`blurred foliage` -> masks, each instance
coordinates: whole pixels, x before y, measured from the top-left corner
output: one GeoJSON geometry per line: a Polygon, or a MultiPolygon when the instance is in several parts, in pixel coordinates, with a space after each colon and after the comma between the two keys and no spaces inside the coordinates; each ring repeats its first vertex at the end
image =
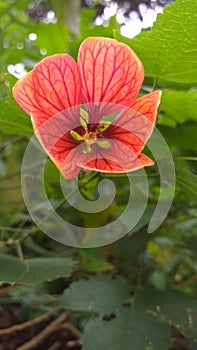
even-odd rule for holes
{"type": "MultiPolygon", "coordinates": [[[[81,342],[83,350],[127,350],[132,346],[136,350],[176,349],[183,350],[195,350],[197,340],[196,333],[197,263],[196,259],[197,247],[197,146],[196,142],[197,126],[197,65],[197,2],[192,0],[178,0],[165,8],[164,13],[159,15],[152,29],[143,32],[133,39],[127,39],[119,34],[120,26],[114,17],[110,18],[108,26],[95,26],[94,20],[103,10],[106,5],[104,1],[52,1],[36,1],[31,3],[26,0],[1,0],[0,8],[0,163],[0,281],[9,283],[8,292],[4,295],[4,284],[0,289],[0,301],[3,308],[8,303],[20,302],[28,310],[24,321],[57,307],[72,311],[67,321],[74,327],[82,332],[81,342]],[[158,128],[166,140],[174,158],[176,173],[176,190],[174,200],[168,216],[154,234],[147,234],[147,227],[158,199],[160,189],[159,174],[156,165],[147,170],[150,189],[148,206],[141,220],[127,236],[114,243],[104,247],[84,250],[67,247],[50,239],[33,223],[23,201],[20,180],[20,170],[25,150],[32,133],[32,127],[28,116],[21,110],[12,97],[11,90],[18,76],[29,70],[45,56],[65,51],[76,59],[80,43],[88,36],[114,37],[132,47],[140,57],[145,67],[145,78],[141,93],[151,91],[153,87],[162,89],[163,93],[158,116],[158,128]],[[171,331],[172,326],[185,340],[181,345],[171,331]]],[[[59,214],[75,224],[91,227],[96,220],[96,225],[103,225],[113,220],[124,210],[128,200],[128,182],[126,177],[107,177],[115,182],[117,190],[116,197],[112,205],[98,216],[77,211],[62,201],[63,194],[59,182],[59,173],[53,164],[48,160],[45,171],[45,185],[47,194],[56,207],[59,214]]],[[[95,198],[100,178],[96,178],[87,183],[81,181],[80,191],[87,198],[95,198]]],[[[139,1],[117,1],[120,7],[128,3],[127,11],[138,9],[138,5],[143,2],[150,6],[155,6],[155,1],[139,1]]],[[[166,2],[157,0],[162,7],[166,2]]]]}

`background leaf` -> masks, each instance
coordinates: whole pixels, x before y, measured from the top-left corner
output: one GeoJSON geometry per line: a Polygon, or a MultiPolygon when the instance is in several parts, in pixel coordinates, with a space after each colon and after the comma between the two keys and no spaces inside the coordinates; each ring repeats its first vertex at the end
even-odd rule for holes
{"type": "Polygon", "coordinates": [[[21,260],[11,255],[0,254],[0,281],[12,283],[17,282],[33,286],[41,283],[47,281],[51,281],[60,277],[67,277],[71,274],[74,264],[73,260],[69,258],[37,258],[31,259],[21,260]]]}
{"type": "Polygon", "coordinates": [[[5,98],[0,100],[0,118],[1,130],[7,133],[14,134],[32,134],[33,132],[32,126],[31,123],[30,118],[19,106],[15,100],[12,95],[12,88],[14,84],[17,80],[16,78],[10,75],[7,75],[7,81],[9,85],[9,90],[8,88],[7,96],[5,96],[5,98]]]}
{"type": "Polygon", "coordinates": [[[159,122],[163,117],[175,122],[181,123],[187,121],[185,120],[190,120],[197,121],[197,116],[196,112],[197,108],[197,92],[196,90],[192,91],[176,91],[169,89],[171,90],[164,90],[163,89],[161,102],[159,108],[159,112],[161,116],[161,118],[159,118],[159,122]]]}
{"type": "Polygon", "coordinates": [[[97,312],[103,315],[114,312],[121,304],[124,300],[128,298],[130,294],[131,288],[127,282],[119,278],[113,279],[107,276],[100,276],[96,277],[92,277],[87,280],[81,280],[72,284],[69,288],[65,290],[64,294],[60,297],[59,301],[60,305],[66,308],[70,308],[79,311],[97,312]],[[83,296],[82,298],[78,296],[83,296]]]}
{"type": "Polygon", "coordinates": [[[121,306],[116,312],[116,317],[107,321],[100,316],[96,319],[90,319],[85,328],[85,332],[82,338],[84,349],[91,350],[100,350],[104,348],[114,350],[129,349],[131,345],[136,349],[160,349],[165,350],[169,348],[170,338],[170,325],[173,324],[180,328],[187,335],[192,337],[192,349],[196,341],[196,333],[195,333],[197,318],[197,313],[195,310],[195,299],[190,298],[181,293],[174,291],[158,291],[155,289],[144,288],[138,290],[134,298],[134,301],[130,307],[125,307],[121,306]]]}
{"type": "Polygon", "coordinates": [[[11,255],[1,253],[0,256],[0,281],[3,281],[9,283],[18,282],[18,281],[25,272],[25,265],[23,261],[11,255]]]}
{"type": "Polygon", "coordinates": [[[122,41],[126,43],[134,49],[141,59],[145,68],[145,73],[147,77],[161,78],[171,82],[197,84],[197,67],[196,63],[197,45],[197,2],[192,0],[178,0],[165,8],[163,14],[159,14],[156,22],[150,31],[145,31],[132,40],[117,36],[122,41]]]}

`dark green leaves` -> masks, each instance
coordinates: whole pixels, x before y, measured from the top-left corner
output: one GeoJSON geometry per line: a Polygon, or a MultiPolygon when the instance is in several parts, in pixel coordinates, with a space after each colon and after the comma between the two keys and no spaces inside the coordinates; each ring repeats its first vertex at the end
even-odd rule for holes
{"type": "Polygon", "coordinates": [[[78,311],[87,311],[100,314],[104,316],[105,314],[114,312],[120,307],[122,302],[130,297],[131,288],[127,282],[119,278],[113,279],[104,275],[99,277],[93,277],[87,280],[81,280],[72,284],[70,288],[66,290],[60,299],[60,305],[66,308],[71,308],[78,311]]]}
{"type": "Polygon", "coordinates": [[[100,350],[104,349],[113,350],[130,349],[132,344],[133,349],[157,349],[164,350],[169,349],[171,325],[176,326],[187,335],[191,337],[193,344],[196,339],[195,329],[197,321],[197,314],[195,310],[195,300],[173,290],[160,291],[145,286],[136,290],[132,295],[133,289],[127,281],[118,278],[114,279],[106,276],[94,277],[74,283],[64,293],[60,300],[60,304],[66,308],[70,308],[76,311],[86,312],[92,315],[86,325],[82,340],[84,349],[91,350],[100,350]]]}
{"type": "Polygon", "coordinates": [[[68,277],[71,273],[74,263],[72,259],[66,258],[38,258],[22,260],[19,259],[10,255],[0,254],[0,280],[5,282],[12,283],[16,282],[21,283],[28,285],[34,286],[46,281],[50,281],[56,279],[60,277],[68,277]]]}

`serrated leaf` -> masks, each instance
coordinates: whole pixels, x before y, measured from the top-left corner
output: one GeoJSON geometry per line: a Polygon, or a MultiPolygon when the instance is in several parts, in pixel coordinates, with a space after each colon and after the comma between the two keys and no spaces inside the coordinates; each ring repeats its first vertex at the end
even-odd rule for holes
{"type": "Polygon", "coordinates": [[[161,78],[173,82],[197,84],[197,67],[196,63],[197,57],[197,2],[192,0],[177,0],[175,2],[165,8],[163,14],[159,14],[156,22],[150,32],[148,31],[143,32],[135,38],[130,40],[117,36],[117,38],[131,46],[143,62],[146,76],[157,78],[161,78]]]}
{"type": "Polygon", "coordinates": [[[168,350],[170,345],[170,333],[171,325],[179,326],[181,331],[187,336],[190,336],[191,346],[195,344],[196,339],[196,317],[197,313],[195,307],[196,301],[188,296],[173,290],[160,291],[145,286],[136,292],[133,305],[129,307],[121,307],[115,310],[115,317],[109,321],[104,320],[101,314],[96,318],[90,318],[85,328],[85,331],[82,337],[83,348],[86,350],[103,350],[101,349],[115,350],[130,349],[132,344],[132,349],[168,350]]]}
{"type": "Polygon", "coordinates": [[[71,309],[81,311],[97,312],[103,315],[105,314],[114,312],[118,308],[124,300],[129,298],[131,290],[129,283],[119,278],[113,279],[108,276],[98,276],[96,277],[92,277],[87,280],[81,280],[77,282],[71,284],[69,288],[65,290],[64,294],[59,298],[59,302],[61,306],[71,309]]]}
{"type": "Polygon", "coordinates": [[[180,327],[181,330],[187,335],[193,337],[193,340],[197,341],[197,336],[196,332],[197,326],[197,317],[196,300],[185,294],[174,290],[161,291],[155,289],[149,288],[145,288],[140,290],[137,296],[138,303],[146,310],[154,315],[156,319],[165,321],[166,322],[180,327]]]}
{"type": "Polygon", "coordinates": [[[11,283],[18,282],[29,285],[37,285],[43,282],[47,281],[51,281],[60,277],[67,277],[71,274],[74,263],[71,258],[38,258],[21,260],[13,256],[4,254],[0,254],[0,281],[11,283]]]}
{"type": "Polygon", "coordinates": [[[124,350],[129,349],[142,350],[167,350],[169,347],[169,333],[170,335],[169,326],[161,324],[150,315],[146,315],[142,314],[140,309],[136,308],[134,309],[122,307],[116,314],[115,318],[109,321],[106,321],[102,319],[93,320],[89,321],[85,329],[85,332],[81,339],[83,345],[82,349],[87,350],[101,350],[105,349],[110,350],[124,350]]]}
{"type": "Polygon", "coordinates": [[[70,258],[56,258],[50,257],[52,258],[39,258],[27,259],[23,262],[25,262],[26,271],[22,278],[21,277],[20,282],[30,285],[36,285],[42,283],[42,282],[51,281],[58,278],[63,277],[67,277],[71,274],[74,263],[72,259],[70,258]]]}

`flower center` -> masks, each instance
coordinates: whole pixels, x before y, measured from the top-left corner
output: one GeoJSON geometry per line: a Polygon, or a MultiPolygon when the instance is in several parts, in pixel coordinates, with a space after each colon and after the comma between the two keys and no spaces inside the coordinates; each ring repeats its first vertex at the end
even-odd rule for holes
{"type": "Polygon", "coordinates": [[[95,132],[89,131],[91,132],[86,132],[84,136],[84,141],[90,145],[97,141],[97,132],[95,132]]]}
{"type": "Polygon", "coordinates": [[[82,142],[84,142],[83,149],[83,153],[88,153],[92,152],[92,148],[95,143],[102,148],[110,148],[110,143],[104,138],[103,133],[109,126],[111,124],[108,122],[92,123],[88,123],[89,118],[88,114],[85,110],[81,109],[80,112],[80,119],[81,125],[83,128],[83,132],[79,129],[80,127],[70,131],[71,136],[76,140],[82,142]]]}

